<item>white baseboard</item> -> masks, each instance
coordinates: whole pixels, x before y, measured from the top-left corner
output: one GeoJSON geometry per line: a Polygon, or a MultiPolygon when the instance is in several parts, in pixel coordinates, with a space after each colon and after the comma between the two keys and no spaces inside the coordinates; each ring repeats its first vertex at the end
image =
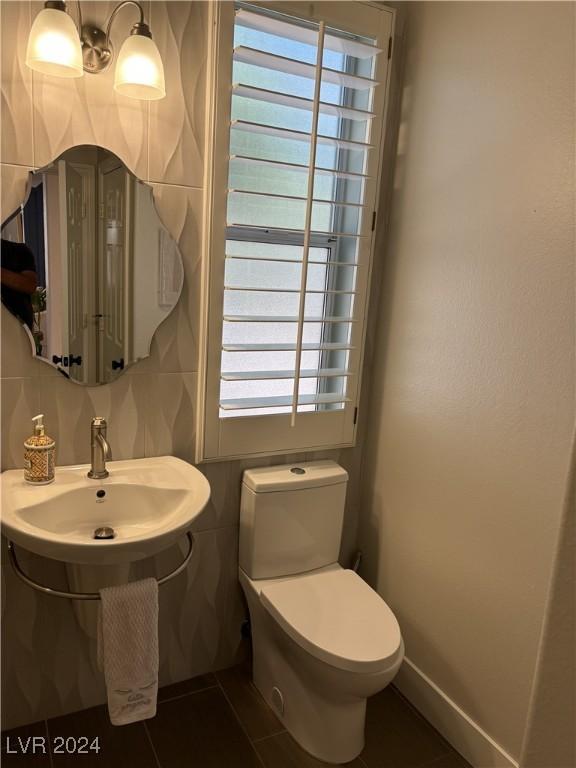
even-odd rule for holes
{"type": "Polygon", "coordinates": [[[414,664],[409,659],[405,658],[401,668],[394,680],[394,684],[400,691],[466,760],[476,768],[519,768],[518,763],[501,747],[427,676],[414,664]]]}

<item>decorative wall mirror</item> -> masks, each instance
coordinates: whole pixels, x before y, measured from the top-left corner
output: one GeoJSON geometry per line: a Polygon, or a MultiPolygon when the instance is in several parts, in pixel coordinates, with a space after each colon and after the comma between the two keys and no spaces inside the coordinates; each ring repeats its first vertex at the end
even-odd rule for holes
{"type": "Polygon", "coordinates": [[[30,337],[35,355],[58,368],[63,375],[79,384],[94,385],[112,382],[131,364],[148,356],[153,335],[160,324],[172,311],[180,296],[184,274],[181,256],[176,243],[162,223],[156,210],[151,188],[134,176],[114,154],[100,147],[87,145],[70,148],[48,166],[30,174],[26,201],[1,225],[2,304],[22,322],[30,337]]]}

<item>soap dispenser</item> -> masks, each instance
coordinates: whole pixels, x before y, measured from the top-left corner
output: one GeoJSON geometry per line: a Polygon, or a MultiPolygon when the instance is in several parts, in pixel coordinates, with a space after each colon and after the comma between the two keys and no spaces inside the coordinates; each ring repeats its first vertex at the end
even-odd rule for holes
{"type": "Polygon", "coordinates": [[[43,413],[32,418],[34,425],[34,434],[27,439],[24,444],[24,478],[26,482],[39,485],[53,483],[55,476],[55,441],[50,437],[46,435],[43,422],[43,413]]]}

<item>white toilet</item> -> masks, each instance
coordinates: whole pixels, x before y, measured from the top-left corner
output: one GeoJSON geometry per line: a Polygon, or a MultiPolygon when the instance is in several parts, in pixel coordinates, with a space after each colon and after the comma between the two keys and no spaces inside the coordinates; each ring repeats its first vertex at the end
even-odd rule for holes
{"type": "Polygon", "coordinates": [[[254,684],[299,744],[316,758],[336,764],[352,760],[363,750],[366,698],[381,690],[393,679],[403,659],[404,647],[398,623],[388,605],[353,571],[341,568],[338,561],[348,474],[337,463],[327,460],[246,470],[243,476],[240,522],[239,578],[248,602],[252,628],[254,684]]]}

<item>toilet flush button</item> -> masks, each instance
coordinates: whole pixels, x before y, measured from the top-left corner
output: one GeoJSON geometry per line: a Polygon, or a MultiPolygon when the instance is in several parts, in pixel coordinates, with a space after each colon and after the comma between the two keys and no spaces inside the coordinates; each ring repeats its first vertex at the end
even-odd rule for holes
{"type": "Polygon", "coordinates": [[[298,475],[302,475],[306,473],[306,470],[300,467],[292,467],[290,470],[291,473],[298,475]]]}

